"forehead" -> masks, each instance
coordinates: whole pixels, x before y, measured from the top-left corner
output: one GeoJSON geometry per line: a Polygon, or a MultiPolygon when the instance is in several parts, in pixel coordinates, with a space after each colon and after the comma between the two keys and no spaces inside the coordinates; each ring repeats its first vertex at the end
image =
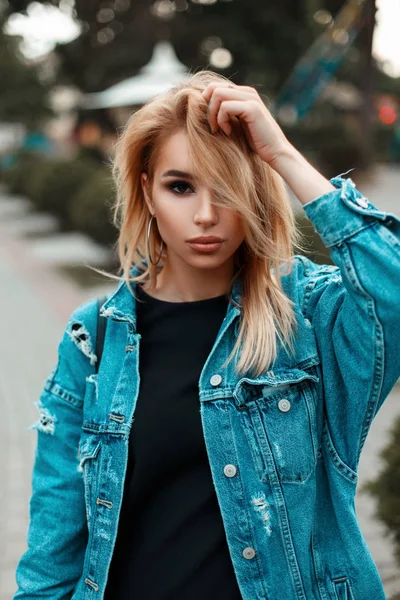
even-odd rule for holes
{"type": "Polygon", "coordinates": [[[193,172],[194,168],[191,162],[189,152],[189,142],[186,132],[180,131],[170,136],[163,144],[158,155],[158,158],[155,167],[155,171],[159,174],[169,169],[173,169],[193,172]]]}

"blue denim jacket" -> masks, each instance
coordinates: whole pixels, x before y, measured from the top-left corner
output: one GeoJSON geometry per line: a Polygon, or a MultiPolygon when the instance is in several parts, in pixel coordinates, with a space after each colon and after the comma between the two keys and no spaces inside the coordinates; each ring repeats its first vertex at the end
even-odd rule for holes
{"type": "MultiPolygon", "coordinates": [[[[226,369],[219,368],[233,348],[240,311],[241,280],[237,280],[231,293],[238,306],[230,304],[199,380],[200,414],[209,461],[235,574],[244,600],[383,600],[385,596],[379,574],[357,523],[354,501],[359,458],[374,416],[400,376],[400,218],[381,211],[366,200],[351,181],[340,176],[331,180],[336,189],[305,204],[304,210],[330,252],[335,265],[319,265],[301,255],[294,256],[292,272],[282,277],[284,292],[294,301],[298,325],[293,358],[281,348],[272,369],[255,378],[235,375],[232,362],[226,369]]],[[[100,372],[95,374],[96,298],[78,307],[72,314],[59,345],[57,364],[45,382],[39,401],[40,419],[30,427],[39,430],[33,471],[27,551],[21,556],[16,573],[18,588],[14,600],[40,598],[87,600],[103,598],[116,536],[127,463],[128,439],[139,388],[140,334],[136,333],[135,300],[123,281],[101,307],[108,323],[100,372]]]]}

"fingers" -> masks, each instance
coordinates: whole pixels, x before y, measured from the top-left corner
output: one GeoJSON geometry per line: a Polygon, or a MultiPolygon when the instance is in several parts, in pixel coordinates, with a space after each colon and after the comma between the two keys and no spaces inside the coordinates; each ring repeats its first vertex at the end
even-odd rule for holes
{"type": "Polygon", "coordinates": [[[228,87],[226,88],[236,89],[248,92],[258,96],[258,92],[253,88],[249,86],[238,86],[230,82],[226,82],[220,81],[222,82],[212,82],[208,84],[202,93],[202,94],[208,101],[215,88],[228,87]]]}
{"type": "Polygon", "coordinates": [[[232,127],[229,120],[233,117],[239,118],[242,125],[245,127],[246,121],[252,121],[258,107],[250,100],[246,99],[246,101],[225,100],[220,105],[217,116],[217,129],[219,127],[228,135],[231,133],[232,127]]]}
{"type": "MultiPolygon", "coordinates": [[[[229,123],[229,115],[227,112],[227,106],[221,114],[221,104],[229,100],[236,101],[242,101],[254,100],[258,93],[253,88],[246,86],[238,86],[225,82],[213,82],[208,85],[202,93],[205,99],[209,101],[208,114],[208,118],[212,133],[216,132],[219,125],[228,135],[232,129],[229,123]]],[[[234,104],[234,110],[240,113],[239,104],[234,104]]],[[[238,113],[234,116],[240,116],[238,113]]]]}

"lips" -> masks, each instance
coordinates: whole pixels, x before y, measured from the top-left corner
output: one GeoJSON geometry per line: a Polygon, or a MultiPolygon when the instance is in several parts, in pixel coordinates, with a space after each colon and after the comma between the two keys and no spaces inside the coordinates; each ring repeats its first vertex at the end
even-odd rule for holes
{"type": "Polygon", "coordinates": [[[221,248],[223,244],[223,240],[219,238],[209,238],[211,237],[206,238],[196,238],[199,239],[207,239],[206,243],[202,242],[202,243],[195,241],[189,241],[188,244],[194,251],[202,253],[209,253],[207,254],[213,253],[217,251],[221,248]],[[217,241],[210,241],[213,239],[217,239],[217,241]]]}
{"type": "Polygon", "coordinates": [[[189,243],[200,244],[212,244],[219,243],[223,241],[222,239],[214,236],[202,236],[188,240],[189,243]]]}

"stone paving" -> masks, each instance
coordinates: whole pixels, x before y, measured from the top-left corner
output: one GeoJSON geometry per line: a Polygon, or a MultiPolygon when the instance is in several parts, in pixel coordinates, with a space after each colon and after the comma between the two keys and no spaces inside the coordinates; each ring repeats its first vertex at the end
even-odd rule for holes
{"type": "MultiPolygon", "coordinates": [[[[3,418],[0,422],[0,450],[2,458],[0,465],[3,484],[0,488],[1,509],[0,516],[0,600],[10,600],[16,591],[15,570],[19,558],[26,548],[25,536],[28,524],[29,499],[31,492],[31,474],[37,433],[27,428],[37,419],[37,410],[33,403],[39,396],[42,386],[56,359],[56,349],[69,316],[80,303],[115,288],[115,284],[102,284],[97,288],[82,289],[58,273],[50,253],[35,254],[32,249],[34,240],[26,238],[26,234],[42,233],[46,230],[38,215],[29,214],[29,204],[22,198],[12,200],[3,193],[0,197],[0,280],[2,284],[0,298],[0,309],[2,316],[0,323],[0,400],[3,418]]],[[[356,494],[356,510],[361,529],[382,578],[388,599],[400,591],[400,568],[394,563],[393,550],[388,534],[374,516],[374,501],[364,494],[356,494]]],[[[361,457],[359,469],[359,485],[374,475],[380,467],[379,451],[386,444],[388,431],[395,417],[400,414],[400,385],[396,385],[374,420],[361,457]]],[[[378,168],[375,181],[358,187],[378,208],[399,214],[400,169],[378,168]]],[[[43,214],[52,235],[58,230],[53,220],[43,214]]],[[[83,251],[89,241],[82,243],[82,262],[91,262],[83,251]]],[[[72,262],[80,259],[75,251],[72,262]]]]}
{"type": "Polygon", "coordinates": [[[2,283],[2,292],[0,296],[0,308],[2,316],[0,326],[0,399],[3,417],[0,421],[0,444],[2,485],[0,491],[2,509],[0,516],[0,600],[9,600],[15,592],[14,570],[18,559],[25,547],[25,537],[28,520],[28,501],[30,494],[30,479],[36,436],[27,427],[37,419],[37,410],[32,403],[38,397],[45,378],[49,373],[56,356],[55,351],[63,330],[65,318],[80,298],[56,278],[50,280],[48,272],[43,280],[44,288],[40,292],[37,280],[44,275],[43,268],[33,268],[32,261],[20,262],[29,256],[11,240],[7,239],[2,227],[0,233],[0,279],[2,283]]]}
{"type": "MultiPolygon", "coordinates": [[[[25,239],[25,234],[41,234],[46,232],[45,224],[49,225],[47,232],[54,232],[57,228],[49,215],[29,214],[29,204],[25,199],[0,196],[0,279],[1,283],[0,306],[2,317],[0,321],[0,402],[4,418],[0,421],[0,454],[2,458],[0,465],[2,480],[0,495],[2,509],[0,516],[0,600],[10,600],[16,591],[15,570],[18,561],[26,546],[25,540],[29,513],[29,499],[31,492],[31,473],[37,433],[27,428],[37,419],[38,414],[33,402],[38,398],[44,382],[56,360],[56,350],[69,316],[76,307],[87,299],[105,293],[114,288],[114,284],[85,289],[80,288],[71,280],[61,277],[55,269],[55,261],[33,252],[33,239],[25,239]]],[[[97,248],[86,239],[80,246],[80,262],[90,262],[90,257],[83,250],[97,248]]],[[[78,262],[76,248],[68,263],[78,262]]]]}

